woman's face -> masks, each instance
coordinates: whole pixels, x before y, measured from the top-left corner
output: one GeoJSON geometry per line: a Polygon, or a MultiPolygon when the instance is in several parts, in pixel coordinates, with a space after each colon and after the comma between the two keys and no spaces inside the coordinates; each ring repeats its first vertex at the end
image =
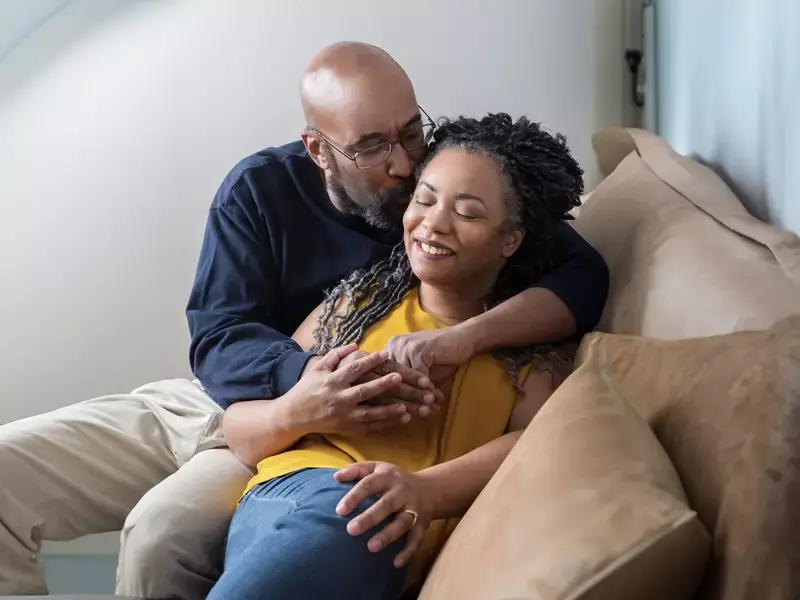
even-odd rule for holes
{"type": "Polygon", "coordinates": [[[446,149],[439,152],[425,168],[403,219],[405,248],[413,271],[422,282],[458,290],[473,289],[485,294],[490,290],[505,262],[517,249],[523,238],[523,230],[508,225],[509,211],[505,201],[500,171],[492,159],[459,149],[446,149]]]}

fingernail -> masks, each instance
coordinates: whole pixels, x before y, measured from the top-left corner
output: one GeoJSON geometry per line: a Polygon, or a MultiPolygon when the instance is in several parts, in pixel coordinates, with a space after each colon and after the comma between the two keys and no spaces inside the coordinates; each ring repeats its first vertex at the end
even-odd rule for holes
{"type": "Polygon", "coordinates": [[[403,415],[401,419],[401,423],[406,424],[410,422],[411,420],[411,415],[406,413],[406,414],[403,415]]]}
{"type": "Polygon", "coordinates": [[[369,549],[374,552],[377,552],[381,550],[382,546],[381,542],[373,540],[369,542],[369,549]]]}
{"type": "Polygon", "coordinates": [[[420,416],[424,417],[430,414],[430,408],[427,406],[422,406],[419,408],[419,412],[420,416]]]}
{"type": "Polygon", "coordinates": [[[398,414],[402,414],[406,413],[407,409],[405,405],[400,405],[396,407],[396,411],[398,414]]]}
{"type": "Polygon", "coordinates": [[[423,401],[426,403],[431,404],[435,401],[435,395],[432,393],[425,393],[423,397],[423,401]]]}
{"type": "Polygon", "coordinates": [[[419,387],[427,387],[431,385],[431,384],[430,380],[426,377],[421,377],[418,382],[419,387]]]}
{"type": "Polygon", "coordinates": [[[356,535],[360,534],[361,530],[360,525],[356,522],[352,522],[348,525],[347,529],[352,535],[356,535]]]}

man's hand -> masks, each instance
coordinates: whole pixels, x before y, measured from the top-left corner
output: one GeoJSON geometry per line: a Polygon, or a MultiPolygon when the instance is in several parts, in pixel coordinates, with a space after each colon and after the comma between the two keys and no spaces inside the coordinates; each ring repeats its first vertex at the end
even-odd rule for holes
{"type": "Polygon", "coordinates": [[[459,325],[436,330],[427,330],[400,336],[391,337],[385,348],[395,362],[409,366],[426,375],[435,383],[439,383],[453,374],[457,367],[464,365],[475,355],[475,345],[473,337],[459,325]]]}
{"type": "Polygon", "coordinates": [[[406,423],[412,418],[407,408],[402,402],[371,407],[365,403],[374,398],[392,393],[402,383],[402,375],[392,372],[362,383],[355,383],[366,374],[373,371],[388,360],[388,354],[384,351],[372,354],[360,353],[359,357],[344,364],[344,360],[357,352],[357,346],[353,344],[345,347],[334,349],[321,359],[308,366],[299,381],[286,396],[289,400],[293,423],[302,423],[303,433],[337,433],[344,434],[363,431],[375,431],[406,423]]]}
{"type": "MultiPolygon", "coordinates": [[[[443,399],[426,374],[419,371],[414,368],[390,359],[389,358],[370,371],[360,376],[356,381],[360,383],[374,381],[394,372],[402,376],[402,381],[379,398],[375,399],[374,403],[401,403],[406,405],[409,411],[419,416],[427,416],[433,407],[435,411],[439,405],[435,402],[443,399]]],[[[339,365],[339,369],[345,368],[367,356],[366,352],[356,350],[342,359],[339,365]]]]}
{"type": "Polygon", "coordinates": [[[408,532],[405,548],[394,558],[394,566],[398,568],[405,565],[422,543],[434,512],[435,501],[431,491],[418,476],[407,472],[394,464],[379,462],[363,462],[351,465],[336,472],[333,477],[339,482],[359,481],[337,505],[336,511],[341,517],[349,514],[370,496],[380,496],[374,504],[346,525],[349,535],[358,536],[376,526],[391,516],[396,515],[382,530],[371,537],[367,543],[370,552],[379,552],[408,532]]]}

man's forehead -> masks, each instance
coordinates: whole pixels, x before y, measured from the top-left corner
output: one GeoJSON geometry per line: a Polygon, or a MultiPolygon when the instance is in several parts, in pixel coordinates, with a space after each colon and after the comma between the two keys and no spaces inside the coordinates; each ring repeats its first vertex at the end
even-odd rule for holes
{"type": "Polygon", "coordinates": [[[419,112],[413,88],[405,76],[400,78],[391,73],[373,73],[368,77],[366,73],[346,78],[336,75],[321,73],[316,77],[320,94],[316,97],[315,118],[320,129],[326,128],[332,133],[336,132],[340,142],[351,144],[361,137],[373,133],[378,133],[385,136],[394,134],[411,120],[418,116],[419,112]]]}
{"type": "MultiPolygon", "coordinates": [[[[346,143],[354,145],[360,145],[373,141],[380,141],[398,134],[401,131],[420,122],[421,118],[418,110],[414,110],[409,118],[395,118],[390,122],[385,119],[379,120],[383,126],[379,126],[377,122],[373,127],[362,124],[355,128],[353,132],[349,134],[346,143]]],[[[407,115],[409,111],[405,111],[407,115]]]]}
{"type": "Polygon", "coordinates": [[[364,141],[368,138],[374,138],[378,139],[393,136],[407,126],[419,121],[420,113],[415,101],[413,97],[405,102],[379,103],[372,104],[362,103],[355,103],[334,114],[335,126],[339,133],[342,143],[353,144],[364,141]]]}

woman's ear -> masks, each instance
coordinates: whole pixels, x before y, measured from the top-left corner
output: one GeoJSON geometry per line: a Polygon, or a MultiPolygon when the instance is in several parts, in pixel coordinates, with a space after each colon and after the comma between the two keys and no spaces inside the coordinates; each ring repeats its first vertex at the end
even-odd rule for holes
{"type": "Polygon", "coordinates": [[[507,259],[511,257],[517,250],[521,244],[525,236],[525,230],[521,228],[515,228],[507,232],[504,243],[502,253],[504,258],[507,259]]]}

